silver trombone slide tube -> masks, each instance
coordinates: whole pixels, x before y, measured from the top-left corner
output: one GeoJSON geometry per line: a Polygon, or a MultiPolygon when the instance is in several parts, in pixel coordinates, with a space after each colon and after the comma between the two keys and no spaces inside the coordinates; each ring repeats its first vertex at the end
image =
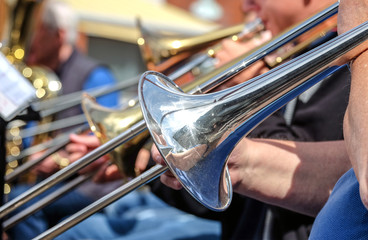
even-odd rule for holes
{"type": "Polygon", "coordinates": [[[7,156],[6,159],[7,163],[26,157],[33,154],[44,150],[64,143],[68,143],[69,138],[69,134],[75,132],[73,133],[78,133],[83,131],[89,129],[89,126],[86,124],[80,127],[76,127],[71,130],[61,134],[53,139],[40,144],[35,145],[23,150],[18,156],[7,156]]]}
{"type": "MultiPolygon", "coordinates": [[[[70,117],[51,122],[52,123],[47,123],[29,128],[20,130],[19,136],[22,138],[31,137],[36,135],[53,131],[81,124],[87,122],[84,114],[79,115],[70,117]]],[[[195,56],[195,58],[189,62],[183,65],[170,75],[170,79],[176,79],[180,77],[191,70],[196,66],[200,64],[205,60],[206,56],[202,55],[195,56]]],[[[138,102],[138,97],[129,100],[129,102],[138,102]]],[[[69,106],[66,104],[62,105],[63,108],[69,106]]],[[[81,99],[80,95],[77,100],[81,99]]],[[[130,103],[125,105],[130,106],[130,103]]],[[[78,94],[82,94],[79,91],[78,94]]],[[[8,136],[9,139],[12,136],[8,136]]],[[[52,110],[55,111],[55,109],[52,110]]],[[[50,99],[53,100],[55,99],[50,99]]]]}
{"type": "Polygon", "coordinates": [[[23,129],[20,130],[19,135],[22,139],[24,138],[33,137],[33,136],[42,134],[66,128],[71,127],[78,125],[80,125],[87,122],[86,118],[84,114],[81,114],[73,116],[54,121],[50,123],[46,123],[35,126],[29,128],[23,129]]]}
{"type": "MultiPolygon", "coordinates": [[[[43,192],[48,188],[65,179],[90,163],[122,144],[146,130],[146,125],[144,119],[136,124],[130,129],[92,151],[75,162],[64,168],[27,191],[0,207],[0,218],[2,218],[9,213],[34,197],[43,192]]],[[[272,46],[276,44],[280,47],[332,16],[337,13],[338,3],[335,4],[299,25],[290,30],[286,33],[281,35],[261,48],[239,63],[239,69],[230,68],[229,72],[225,71],[211,79],[194,90],[189,93],[204,93],[209,91],[239,73],[258,60],[262,58],[276,49],[272,46]],[[217,78],[221,78],[221,82],[217,78]]]]}
{"type": "Polygon", "coordinates": [[[166,166],[156,165],[149,170],[143,173],[139,176],[135,178],[106,195],[75,214],[54,226],[38,236],[33,239],[52,239],[85,219],[95,213],[127,194],[143,185],[143,183],[147,183],[155,179],[151,175],[158,177],[168,169],[166,166]]]}
{"type": "MultiPolygon", "coordinates": [[[[51,140],[48,145],[50,146],[51,145],[41,156],[36,159],[28,161],[18,167],[12,172],[6,175],[4,179],[7,183],[14,181],[18,177],[25,172],[29,170],[48,157],[52,154],[64,147],[64,146],[70,142],[69,137],[70,132],[67,132],[55,139],[51,140]]],[[[81,132],[89,128],[87,124],[83,126],[78,128],[72,131],[72,132],[77,133],[81,132]]]]}
{"type": "MultiPolygon", "coordinates": [[[[249,126],[240,130],[248,132],[262,120],[312,86],[322,80],[332,76],[336,72],[344,66],[335,67],[328,67],[336,59],[368,39],[368,21],[354,29],[322,45],[316,49],[310,51],[296,59],[284,64],[253,80],[249,83],[242,84],[233,88],[228,90],[233,92],[233,89],[239,90],[240,98],[246,97],[241,90],[245,88],[258,85],[266,86],[276,83],[274,88],[278,88],[283,85],[280,95],[274,91],[277,96],[276,100],[272,101],[265,101],[267,105],[256,113],[256,122],[250,120],[249,126]]],[[[52,239],[65,231],[118,199],[126,194],[156,178],[169,169],[167,166],[156,165],[144,173],[140,176],[133,179],[129,182],[68,218],[36,237],[34,240],[45,239],[52,239]]],[[[236,143],[238,141],[229,141],[228,144],[236,143]]],[[[242,138],[241,134],[237,134],[236,138],[242,138]]],[[[223,90],[224,94],[228,94],[227,90],[223,90]]],[[[151,71],[146,74],[152,74],[151,71]]],[[[145,74],[141,80],[145,78],[145,74]]],[[[274,99],[274,96],[269,97],[274,99]]]]}
{"type": "Polygon", "coordinates": [[[80,175],[67,183],[58,189],[54,191],[50,194],[38,201],[34,204],[15,215],[4,221],[3,226],[3,230],[6,230],[5,231],[9,229],[27,217],[41,209],[46,206],[50,203],[61,197],[68,192],[86,181],[92,177],[93,173],[89,173],[91,174],[80,175]]]}
{"type": "Polygon", "coordinates": [[[85,155],[85,156],[64,168],[60,170],[51,176],[17,197],[0,207],[0,218],[2,218],[8,214],[33,198],[38,195],[44,192],[51,187],[71,176],[81,169],[114,149],[128,140],[144,131],[144,121],[142,121],[133,126],[132,129],[121,134],[85,155]]]}
{"type": "Polygon", "coordinates": [[[221,84],[225,81],[233,77],[260,59],[264,57],[270,53],[276,50],[312,28],[325,20],[336,14],[338,10],[339,2],[334,3],[334,4],[298,25],[289,30],[277,37],[272,41],[259,49],[241,61],[215,76],[210,80],[194,89],[188,93],[193,94],[204,93],[208,92],[221,84]]]}
{"type": "Polygon", "coordinates": [[[96,89],[86,90],[75,92],[50,99],[45,101],[32,103],[31,106],[35,111],[39,112],[41,117],[45,117],[56,113],[66,109],[77,105],[81,103],[82,97],[82,93],[85,92],[94,97],[96,97],[104,95],[131,87],[137,84],[138,78],[139,77],[136,77],[123,81],[111,86],[106,86],[100,87],[96,89]]]}

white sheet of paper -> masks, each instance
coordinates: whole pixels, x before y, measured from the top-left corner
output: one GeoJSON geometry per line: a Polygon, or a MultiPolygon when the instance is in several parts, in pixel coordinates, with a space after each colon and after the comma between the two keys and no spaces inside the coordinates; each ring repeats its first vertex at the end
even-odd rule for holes
{"type": "Polygon", "coordinates": [[[35,89],[27,79],[23,77],[15,67],[9,63],[5,56],[0,52],[0,117],[7,121],[11,120],[13,118],[27,107],[28,107],[30,102],[36,98],[35,89]]]}

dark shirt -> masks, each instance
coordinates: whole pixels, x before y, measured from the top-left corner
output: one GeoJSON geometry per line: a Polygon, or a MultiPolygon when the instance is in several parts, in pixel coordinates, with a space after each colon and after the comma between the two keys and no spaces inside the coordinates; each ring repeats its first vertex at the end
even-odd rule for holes
{"type": "Polygon", "coordinates": [[[349,171],[342,176],[336,184],[327,202],[317,217],[310,236],[310,240],[327,239],[368,239],[368,212],[361,200],[359,192],[359,184],[352,168],[349,171]]]}
{"type": "MultiPolygon", "coordinates": [[[[340,70],[332,77],[323,81],[314,89],[309,90],[309,97],[307,93],[297,98],[295,104],[293,104],[294,110],[290,120],[286,121],[284,117],[284,109],[280,110],[268,118],[252,131],[249,137],[283,139],[302,141],[315,141],[338,140],[343,139],[343,117],[347,106],[350,86],[350,73],[347,66],[340,70]]],[[[168,188],[157,180],[151,183],[152,191],[169,204],[183,210],[194,214],[200,217],[213,219],[221,221],[222,225],[222,239],[258,239],[262,238],[263,234],[266,212],[269,208],[273,214],[271,239],[282,239],[286,236],[293,236],[288,239],[306,239],[314,219],[310,217],[295,213],[281,208],[273,207],[255,200],[236,194],[234,194],[230,207],[224,212],[215,212],[208,210],[191,197],[185,190],[176,191],[168,188]]]]}

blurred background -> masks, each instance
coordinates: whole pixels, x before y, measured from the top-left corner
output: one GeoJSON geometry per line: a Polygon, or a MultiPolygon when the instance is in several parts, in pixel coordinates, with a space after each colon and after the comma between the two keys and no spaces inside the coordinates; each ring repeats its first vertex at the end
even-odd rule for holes
{"type": "MultiPolygon", "coordinates": [[[[114,73],[119,81],[124,81],[124,79],[135,76],[145,71],[146,67],[141,56],[137,41],[140,35],[137,25],[137,17],[141,20],[143,27],[154,34],[173,35],[185,37],[199,35],[213,30],[217,28],[235,25],[244,21],[244,14],[242,13],[239,0],[190,0],[186,1],[174,0],[137,0],[133,1],[123,0],[107,0],[103,1],[95,0],[81,0],[75,1],[69,0],[65,0],[77,11],[81,19],[79,46],[84,52],[92,57],[110,65],[114,73]]],[[[8,45],[11,34],[11,27],[14,9],[18,1],[16,0],[0,0],[1,4],[0,11],[0,33],[2,45],[8,45]]],[[[36,8],[40,1],[29,1],[21,0],[28,3],[29,8],[36,8]]],[[[37,13],[32,13],[27,20],[27,28],[32,28],[30,20],[34,19],[37,13]]],[[[26,37],[29,39],[31,34],[29,33],[26,37]]]]}

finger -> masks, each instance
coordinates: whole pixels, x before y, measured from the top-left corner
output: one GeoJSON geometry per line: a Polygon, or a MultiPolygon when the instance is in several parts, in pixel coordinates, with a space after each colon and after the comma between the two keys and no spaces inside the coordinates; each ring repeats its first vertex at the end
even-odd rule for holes
{"type": "Polygon", "coordinates": [[[97,183],[101,183],[105,182],[105,172],[108,166],[108,164],[105,164],[101,166],[93,177],[93,181],[97,183]]]}
{"type": "Polygon", "coordinates": [[[95,175],[93,179],[96,183],[101,183],[105,182],[118,180],[123,178],[123,176],[120,172],[117,166],[118,165],[113,164],[111,165],[105,164],[105,165],[101,167],[97,173],[95,175]]]}
{"type": "Polygon", "coordinates": [[[161,182],[167,186],[174,189],[174,190],[178,190],[182,189],[182,186],[180,182],[173,176],[171,176],[165,173],[166,174],[162,174],[160,177],[161,182]]]}
{"type": "Polygon", "coordinates": [[[65,148],[65,150],[69,153],[80,152],[86,154],[88,151],[88,147],[86,145],[78,143],[72,143],[68,144],[65,148]]]}
{"type": "Polygon", "coordinates": [[[80,174],[83,174],[94,171],[100,168],[105,164],[107,164],[109,158],[104,156],[96,160],[90,164],[79,171],[80,174]]]}
{"type": "Polygon", "coordinates": [[[105,174],[106,178],[105,176],[106,181],[112,181],[116,180],[124,178],[123,177],[123,176],[120,172],[118,166],[114,164],[108,166],[105,172],[105,174]]]}
{"type": "Polygon", "coordinates": [[[86,154],[79,152],[74,152],[76,153],[72,153],[69,155],[69,159],[70,163],[72,163],[78,160],[86,154]]]}
{"type": "Polygon", "coordinates": [[[159,152],[156,146],[154,144],[151,149],[151,153],[153,160],[157,163],[162,165],[166,165],[166,164],[163,158],[159,152]]]}
{"type": "Polygon", "coordinates": [[[70,134],[70,140],[75,143],[78,143],[86,145],[86,146],[91,148],[95,148],[101,145],[101,144],[98,138],[94,135],[84,135],[70,134]]]}
{"type": "Polygon", "coordinates": [[[143,148],[138,152],[138,153],[135,164],[135,168],[140,172],[146,171],[145,170],[148,164],[150,156],[150,152],[147,149],[143,148]]]}

